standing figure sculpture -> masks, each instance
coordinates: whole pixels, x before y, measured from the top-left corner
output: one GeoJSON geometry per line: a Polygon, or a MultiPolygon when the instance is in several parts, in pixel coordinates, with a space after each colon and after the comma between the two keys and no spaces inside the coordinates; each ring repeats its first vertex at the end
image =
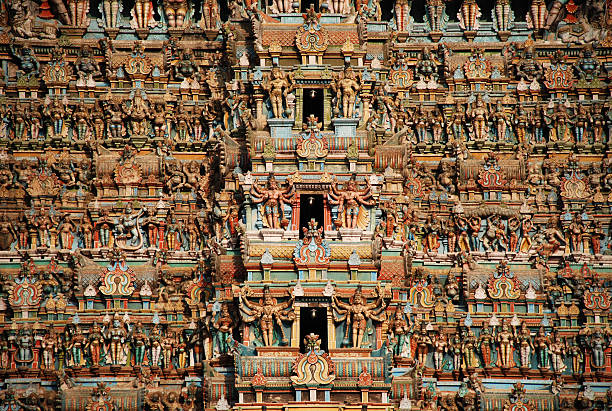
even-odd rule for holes
{"type": "Polygon", "coordinates": [[[472,330],[468,328],[467,335],[463,337],[462,349],[464,360],[466,368],[474,368],[479,366],[478,360],[476,354],[477,339],[472,330]]]}
{"type": "Polygon", "coordinates": [[[286,74],[278,67],[273,67],[269,75],[265,76],[262,82],[262,87],[267,91],[269,95],[272,112],[274,118],[279,118],[288,117],[285,109],[287,100],[287,97],[294,87],[292,74],[286,74]]]}
{"type": "Polygon", "coordinates": [[[102,333],[108,344],[108,349],[110,356],[110,364],[115,366],[120,365],[125,365],[126,361],[126,346],[128,338],[128,333],[125,328],[124,324],[122,324],[117,313],[112,321],[112,325],[110,324],[105,325],[102,333]]]}
{"type": "Polygon", "coordinates": [[[149,363],[151,367],[158,367],[161,365],[160,358],[161,360],[162,342],[162,338],[160,328],[156,323],[153,327],[149,336],[149,343],[151,354],[149,363]]]}
{"type": "Polygon", "coordinates": [[[264,346],[273,346],[275,341],[274,334],[276,324],[281,335],[280,345],[286,345],[289,339],[286,337],[282,321],[293,322],[295,318],[295,314],[293,311],[293,297],[282,303],[278,303],[276,299],[272,297],[269,287],[265,286],[263,290],[263,299],[256,303],[248,300],[248,288],[243,288],[239,296],[239,306],[240,310],[243,314],[244,321],[248,323],[258,321],[261,334],[262,340],[264,346]]]}
{"type": "Polygon", "coordinates": [[[49,331],[42,341],[42,368],[46,370],[55,370],[55,356],[58,350],[58,338],[53,327],[49,331]]]}
{"type": "Polygon", "coordinates": [[[383,299],[383,295],[381,289],[377,288],[377,298],[374,302],[370,303],[364,298],[361,287],[358,287],[348,304],[340,301],[335,295],[332,298],[333,307],[336,313],[335,320],[337,322],[346,321],[343,345],[348,346],[349,342],[349,328],[352,335],[352,347],[357,348],[361,348],[365,335],[368,319],[375,321],[381,322],[385,320],[384,308],[386,307],[383,299]]]}
{"type": "Polygon", "coordinates": [[[467,116],[464,107],[458,101],[447,125],[447,135],[452,136],[453,140],[458,141],[465,141],[465,131],[464,126],[467,116]]]}
{"type": "Polygon", "coordinates": [[[445,21],[447,18],[446,13],[445,15],[446,3],[442,0],[426,0],[426,10],[427,22],[429,26],[431,32],[440,32],[444,29],[445,21]]]}
{"type": "Polygon", "coordinates": [[[558,333],[556,333],[550,346],[550,353],[552,366],[554,373],[560,373],[564,372],[567,367],[564,362],[566,354],[566,348],[565,344],[558,333]]]}
{"type": "Polygon", "coordinates": [[[434,368],[437,370],[441,370],[443,365],[444,356],[448,350],[448,343],[446,335],[442,332],[440,332],[434,337],[433,342],[434,351],[433,355],[434,363],[434,368]]]}
{"type": "Polygon", "coordinates": [[[331,190],[328,194],[330,203],[338,206],[338,211],[339,219],[343,214],[344,218],[341,225],[346,228],[355,229],[359,226],[360,219],[365,216],[359,206],[372,206],[376,203],[372,197],[370,185],[366,181],[366,189],[359,191],[355,177],[354,175],[346,184],[346,186],[341,192],[338,188],[337,180],[331,184],[331,190]]]}
{"type": "Polygon", "coordinates": [[[488,325],[485,323],[482,329],[478,338],[478,345],[481,355],[483,362],[483,366],[488,369],[491,365],[491,348],[494,344],[494,338],[488,325]]]}
{"type": "Polygon", "coordinates": [[[511,122],[510,117],[502,103],[501,99],[496,102],[495,110],[491,117],[495,126],[497,137],[497,141],[501,142],[505,142],[507,139],[507,130],[511,127],[511,122]]]}
{"type": "Polygon", "coordinates": [[[202,8],[201,19],[199,25],[202,29],[209,30],[214,30],[219,28],[221,21],[221,19],[218,0],[204,0],[202,3],[202,8]]]}
{"type": "Polygon", "coordinates": [[[597,369],[603,368],[605,364],[605,357],[604,352],[606,348],[606,341],[600,329],[596,329],[593,333],[588,340],[588,346],[590,347],[592,355],[592,366],[597,369]]]}
{"type": "Polygon", "coordinates": [[[496,339],[498,344],[498,365],[502,368],[512,368],[514,365],[513,357],[514,347],[514,336],[507,323],[503,322],[502,329],[498,334],[496,339]]]}
{"type": "Polygon", "coordinates": [[[70,364],[73,367],[81,367],[85,365],[84,350],[86,343],[85,338],[79,326],[77,325],[72,333],[70,342],[68,348],[70,351],[70,357],[72,360],[70,364]]]}
{"type": "Polygon", "coordinates": [[[467,117],[471,120],[473,129],[473,136],[475,140],[484,140],[487,138],[488,132],[489,111],[481,95],[479,94],[476,98],[475,102],[470,108],[467,113],[467,117]]]}
{"type": "Polygon", "coordinates": [[[216,331],[214,338],[214,346],[219,355],[227,354],[229,351],[229,344],[228,340],[231,338],[233,330],[235,326],[235,322],[230,313],[227,302],[221,305],[221,310],[216,321],[213,322],[213,327],[216,331]]]}
{"type": "Polygon", "coordinates": [[[24,325],[19,329],[18,334],[16,339],[16,343],[15,361],[18,367],[31,367],[32,363],[34,359],[34,351],[33,353],[34,340],[31,329],[29,325],[24,325]]]}
{"type": "Polygon", "coordinates": [[[539,368],[544,369],[549,369],[549,350],[551,343],[549,336],[545,332],[544,328],[541,326],[535,338],[535,345],[538,356],[538,360],[539,368]]]}
{"type": "Polygon", "coordinates": [[[91,367],[96,367],[100,365],[101,357],[101,350],[104,346],[104,337],[100,328],[98,324],[94,323],[91,329],[87,339],[86,348],[89,353],[89,358],[91,362],[91,367]]]}
{"type": "Polygon", "coordinates": [[[432,345],[432,341],[425,328],[421,322],[420,331],[415,337],[416,353],[416,360],[420,366],[424,367],[426,365],[427,355],[429,351],[429,347],[432,345]]]}
{"type": "Polygon", "coordinates": [[[183,28],[188,26],[190,22],[190,17],[191,11],[189,2],[186,0],[165,0],[163,2],[165,15],[167,20],[168,27],[173,28],[183,28]]]}
{"type": "Polygon", "coordinates": [[[140,366],[143,364],[145,356],[147,349],[148,338],[144,332],[142,324],[139,321],[134,328],[134,332],[132,338],[132,342],[134,353],[134,366],[140,366]]]}
{"type": "Polygon", "coordinates": [[[520,368],[531,368],[531,353],[534,348],[530,331],[527,327],[527,324],[523,322],[521,325],[521,328],[517,335],[517,340],[520,358],[520,368]]]}
{"type": "Polygon", "coordinates": [[[253,197],[253,203],[257,204],[262,202],[263,214],[267,227],[277,229],[281,228],[281,223],[284,218],[284,211],[285,203],[290,201],[294,198],[292,193],[293,187],[290,181],[286,189],[280,188],[273,174],[270,174],[267,181],[267,188],[261,188],[256,180],[250,192],[253,197]]]}
{"type": "Polygon", "coordinates": [[[342,74],[337,76],[331,83],[332,90],[336,93],[337,104],[342,108],[342,116],[345,118],[353,118],[355,115],[355,104],[357,99],[357,95],[361,88],[359,77],[354,72],[350,66],[346,66],[342,74]]]}
{"type": "Polygon", "coordinates": [[[165,333],[165,337],[161,341],[162,354],[163,362],[163,368],[168,369],[173,368],[173,360],[175,352],[175,331],[169,330],[165,333]]]}
{"type": "Polygon", "coordinates": [[[568,343],[568,353],[572,359],[572,374],[580,374],[582,371],[582,365],[584,361],[584,357],[582,348],[578,343],[575,337],[571,339],[571,343],[568,343]]]}
{"type": "Polygon", "coordinates": [[[409,357],[409,342],[410,330],[409,325],[401,305],[397,305],[394,316],[390,320],[389,325],[389,329],[392,335],[393,341],[393,352],[395,356],[409,357]]]}
{"type": "MultiPolygon", "coordinates": [[[[273,0],[271,8],[272,13],[290,13],[293,11],[292,2],[291,0],[273,0]]],[[[329,6],[333,8],[338,1],[339,0],[334,0],[329,6]]],[[[347,0],[342,0],[345,1],[347,0]]]]}

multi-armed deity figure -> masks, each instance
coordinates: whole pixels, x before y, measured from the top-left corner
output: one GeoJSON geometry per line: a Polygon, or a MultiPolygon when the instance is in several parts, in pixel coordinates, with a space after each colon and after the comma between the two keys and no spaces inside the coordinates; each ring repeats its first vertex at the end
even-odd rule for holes
{"type": "Polygon", "coordinates": [[[281,228],[281,224],[284,219],[284,209],[285,203],[293,200],[292,185],[290,181],[286,189],[280,188],[274,176],[270,174],[267,181],[267,188],[261,188],[256,180],[250,192],[254,199],[253,203],[257,204],[262,203],[263,213],[267,227],[276,229],[281,228]]]}
{"type": "Polygon", "coordinates": [[[273,67],[269,75],[265,76],[262,83],[262,87],[269,93],[271,108],[272,106],[272,113],[274,118],[284,118],[286,113],[285,109],[288,96],[294,88],[293,78],[291,74],[286,74],[278,67],[273,67]]]}
{"type": "Polygon", "coordinates": [[[350,66],[346,66],[342,74],[338,74],[331,84],[332,91],[336,93],[337,104],[341,109],[342,117],[347,118],[352,118],[356,115],[355,106],[357,98],[357,95],[361,88],[360,80],[359,76],[355,74],[353,70],[350,66]]]}
{"type": "Polygon", "coordinates": [[[150,129],[149,119],[153,118],[149,103],[146,99],[146,96],[142,90],[135,93],[131,101],[128,100],[124,101],[122,107],[126,117],[130,120],[130,127],[131,135],[136,136],[143,136],[147,135],[150,129]]]}
{"type": "Polygon", "coordinates": [[[331,186],[331,190],[328,194],[330,199],[330,203],[338,206],[338,212],[339,218],[342,222],[342,227],[353,229],[358,228],[360,220],[367,217],[365,213],[361,210],[361,206],[372,206],[376,203],[372,196],[370,185],[366,181],[366,188],[360,191],[357,186],[356,178],[353,175],[342,191],[338,189],[337,181],[334,181],[331,186]],[[343,222],[341,216],[343,216],[343,222]]]}
{"type": "Polygon", "coordinates": [[[360,285],[350,299],[348,304],[341,301],[334,295],[332,298],[333,308],[338,315],[334,317],[336,322],[346,321],[345,327],[345,335],[343,345],[348,345],[349,341],[349,328],[352,335],[352,346],[356,348],[361,348],[366,330],[368,319],[379,322],[386,320],[384,310],[386,306],[383,297],[382,289],[377,288],[377,298],[374,302],[368,303],[364,297],[360,285]]]}
{"type": "Polygon", "coordinates": [[[243,314],[244,321],[248,323],[258,321],[264,346],[270,346],[274,345],[275,339],[274,337],[275,325],[277,326],[281,337],[280,345],[286,345],[288,342],[283,326],[283,321],[292,322],[295,318],[295,314],[293,311],[293,297],[282,303],[278,303],[276,299],[272,297],[269,287],[265,286],[263,290],[263,300],[257,303],[248,300],[247,296],[249,291],[249,288],[243,288],[239,296],[239,306],[240,310],[243,314]]]}

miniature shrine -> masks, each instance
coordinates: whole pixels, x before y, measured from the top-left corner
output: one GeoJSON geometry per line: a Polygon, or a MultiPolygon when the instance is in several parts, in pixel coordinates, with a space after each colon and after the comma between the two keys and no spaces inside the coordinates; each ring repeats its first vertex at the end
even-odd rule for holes
{"type": "Polygon", "coordinates": [[[612,410],[612,0],[602,0],[236,0],[13,0],[0,3],[0,410],[291,411],[311,409],[330,411],[519,411],[612,410]]]}

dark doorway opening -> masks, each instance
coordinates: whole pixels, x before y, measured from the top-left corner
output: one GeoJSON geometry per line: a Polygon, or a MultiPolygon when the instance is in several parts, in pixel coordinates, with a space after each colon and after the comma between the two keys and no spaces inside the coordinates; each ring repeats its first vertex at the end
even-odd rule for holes
{"type": "Polygon", "coordinates": [[[305,353],[306,349],[304,342],[306,335],[313,333],[319,336],[321,341],[321,349],[328,352],[327,318],[327,307],[300,307],[300,351],[305,353]]]}
{"type": "Polygon", "coordinates": [[[319,1],[317,0],[301,0],[301,13],[305,13],[309,10],[311,5],[313,5],[316,12],[319,12],[319,1]]]}
{"type": "Polygon", "coordinates": [[[304,233],[302,229],[304,227],[308,228],[308,223],[313,219],[318,223],[317,228],[324,227],[323,199],[323,195],[301,193],[300,198],[300,221],[299,232],[300,238],[304,238],[304,233]]]}
{"type": "Polygon", "coordinates": [[[312,115],[317,118],[317,122],[322,124],[321,128],[325,127],[324,126],[324,114],[323,91],[322,89],[304,89],[303,100],[303,123],[308,123],[308,118],[312,115]]]}

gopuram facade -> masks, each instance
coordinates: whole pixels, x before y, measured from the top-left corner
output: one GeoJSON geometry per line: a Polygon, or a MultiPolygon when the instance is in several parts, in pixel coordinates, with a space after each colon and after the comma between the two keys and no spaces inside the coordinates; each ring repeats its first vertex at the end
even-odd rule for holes
{"type": "Polygon", "coordinates": [[[449,1],[437,0],[11,0],[0,4],[0,410],[175,411],[186,410],[299,411],[482,410],[493,411],[612,410],[612,210],[612,0],[449,1]]]}

